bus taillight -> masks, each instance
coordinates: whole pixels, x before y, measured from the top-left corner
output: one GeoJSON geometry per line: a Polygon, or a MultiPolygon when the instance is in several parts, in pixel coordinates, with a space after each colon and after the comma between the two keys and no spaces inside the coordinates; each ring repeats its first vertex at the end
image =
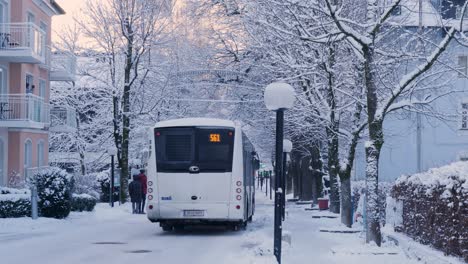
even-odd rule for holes
{"type": "Polygon", "coordinates": [[[242,198],[242,196],[241,195],[237,195],[236,198],[237,200],[241,200],[242,198]]]}
{"type": "Polygon", "coordinates": [[[242,191],[242,189],[241,188],[237,188],[236,191],[237,193],[241,193],[242,191]]]}
{"type": "Polygon", "coordinates": [[[148,190],[148,193],[152,193],[153,191],[153,189],[152,188],[148,188],[147,192],[148,190]]]}
{"type": "Polygon", "coordinates": [[[152,210],[153,209],[153,205],[149,205],[149,209],[152,210]]]}
{"type": "Polygon", "coordinates": [[[153,184],[153,182],[152,181],[148,181],[148,186],[152,186],[153,184]]]}
{"type": "Polygon", "coordinates": [[[241,208],[239,204],[238,206],[237,204],[236,209],[240,209],[241,208]]]}
{"type": "Polygon", "coordinates": [[[148,195],[148,200],[152,200],[153,198],[153,196],[152,195],[148,195]]]}
{"type": "Polygon", "coordinates": [[[236,184],[237,186],[241,186],[242,184],[242,182],[241,181],[237,181],[236,184]]]}

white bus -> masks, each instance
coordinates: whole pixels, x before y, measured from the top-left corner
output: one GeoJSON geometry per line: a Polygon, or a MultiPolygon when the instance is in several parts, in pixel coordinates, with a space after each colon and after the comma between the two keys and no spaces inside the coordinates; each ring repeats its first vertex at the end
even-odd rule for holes
{"type": "Polygon", "coordinates": [[[148,162],[147,172],[148,176],[147,211],[147,217],[152,222],[159,222],[164,231],[182,228],[187,225],[202,224],[220,224],[232,227],[235,230],[246,226],[247,221],[251,221],[255,208],[255,199],[254,176],[259,165],[258,157],[252,144],[242,131],[240,124],[228,120],[201,118],[191,118],[165,121],[157,123],[150,131],[150,139],[151,151],[148,162]]]}

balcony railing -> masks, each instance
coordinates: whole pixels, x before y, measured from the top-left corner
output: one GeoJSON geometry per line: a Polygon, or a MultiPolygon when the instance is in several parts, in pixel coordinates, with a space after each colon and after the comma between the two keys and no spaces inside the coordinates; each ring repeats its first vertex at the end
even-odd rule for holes
{"type": "Polygon", "coordinates": [[[50,81],[75,81],[76,69],[77,60],[75,55],[67,52],[57,53],[52,54],[51,59],[51,66],[50,81]]]}
{"type": "Polygon", "coordinates": [[[50,129],[51,131],[60,132],[68,132],[76,129],[77,127],[76,116],[76,110],[73,108],[65,106],[53,106],[50,111],[51,115],[51,124],[50,129]]]}
{"type": "Polygon", "coordinates": [[[0,126],[13,127],[33,127],[42,128],[50,123],[49,115],[50,115],[49,105],[45,103],[44,99],[32,94],[0,94],[0,126]]]}
{"type": "Polygon", "coordinates": [[[46,43],[46,33],[33,23],[0,23],[0,56],[4,61],[6,59],[13,62],[36,63],[45,63],[46,43]]]}

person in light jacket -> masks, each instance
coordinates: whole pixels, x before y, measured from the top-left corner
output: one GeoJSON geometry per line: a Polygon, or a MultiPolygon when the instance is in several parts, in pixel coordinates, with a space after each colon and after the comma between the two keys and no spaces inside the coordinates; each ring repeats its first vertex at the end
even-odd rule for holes
{"type": "Polygon", "coordinates": [[[129,193],[132,204],[133,214],[139,214],[140,212],[141,203],[142,199],[142,185],[140,181],[138,179],[138,175],[134,175],[133,177],[133,181],[129,184],[129,193]]]}

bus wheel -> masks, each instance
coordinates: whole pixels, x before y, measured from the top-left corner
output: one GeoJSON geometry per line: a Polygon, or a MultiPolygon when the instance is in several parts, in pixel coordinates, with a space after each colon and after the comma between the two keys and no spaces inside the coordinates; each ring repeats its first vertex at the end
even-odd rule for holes
{"type": "Polygon", "coordinates": [[[172,226],[168,224],[162,224],[161,227],[163,231],[168,232],[173,230],[173,226],[172,226]]]}
{"type": "Polygon", "coordinates": [[[184,231],[185,228],[184,225],[175,225],[174,227],[175,231],[184,231]]]}

